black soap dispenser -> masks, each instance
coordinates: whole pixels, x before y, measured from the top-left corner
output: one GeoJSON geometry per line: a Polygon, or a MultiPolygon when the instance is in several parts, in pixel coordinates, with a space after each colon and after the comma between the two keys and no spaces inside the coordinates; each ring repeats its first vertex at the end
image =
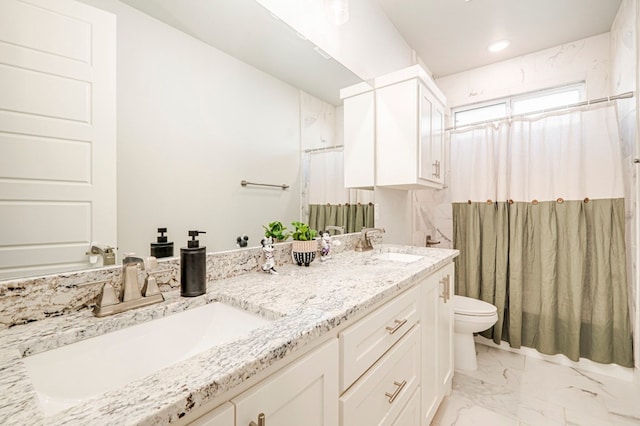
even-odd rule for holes
{"type": "Polygon", "coordinates": [[[152,242],[150,245],[150,255],[156,258],[172,257],[174,252],[174,247],[173,242],[167,242],[168,238],[164,235],[167,231],[167,228],[157,228],[158,233],[161,235],[157,237],[157,242],[152,242]]]}
{"type": "Polygon", "coordinates": [[[206,292],[206,247],[199,247],[199,242],[196,238],[205,231],[189,231],[188,234],[191,238],[188,242],[188,246],[180,249],[180,270],[181,296],[186,297],[193,297],[201,295],[206,292]]]}

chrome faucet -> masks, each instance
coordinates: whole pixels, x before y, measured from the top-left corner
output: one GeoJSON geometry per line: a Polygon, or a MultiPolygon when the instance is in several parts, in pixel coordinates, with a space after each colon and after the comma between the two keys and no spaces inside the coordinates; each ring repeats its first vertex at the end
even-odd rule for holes
{"type": "Polygon", "coordinates": [[[360,238],[356,244],[355,251],[361,252],[366,251],[372,250],[373,248],[370,237],[369,238],[369,233],[374,232],[379,232],[384,233],[386,232],[384,228],[362,228],[360,238]]]}
{"type": "Polygon", "coordinates": [[[330,225],[325,227],[325,231],[333,230],[335,231],[339,231],[341,235],[345,233],[345,229],[344,226],[336,226],[330,225]]]}
{"type": "Polygon", "coordinates": [[[103,266],[115,265],[115,250],[113,247],[106,245],[92,244],[89,251],[85,253],[88,255],[98,255],[102,257],[103,261],[103,266]]]}
{"type": "Polygon", "coordinates": [[[101,317],[123,312],[132,309],[145,306],[164,301],[164,297],[158,288],[155,276],[152,275],[151,269],[157,266],[157,262],[154,257],[150,257],[145,260],[128,253],[123,259],[122,272],[122,297],[118,298],[113,287],[109,282],[105,284],[99,297],[99,300],[93,312],[96,317],[101,317]],[[138,270],[139,266],[142,270],[146,269],[147,275],[143,290],[141,291],[138,281],[138,270]]]}
{"type": "Polygon", "coordinates": [[[123,260],[122,277],[122,302],[125,302],[140,299],[142,296],[138,282],[138,265],[143,270],[145,269],[144,260],[138,257],[133,256],[133,254],[126,254],[123,260]]]}

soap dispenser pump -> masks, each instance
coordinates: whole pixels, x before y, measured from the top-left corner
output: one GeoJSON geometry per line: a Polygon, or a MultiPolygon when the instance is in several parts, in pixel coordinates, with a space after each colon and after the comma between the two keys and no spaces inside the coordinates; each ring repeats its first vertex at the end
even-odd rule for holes
{"type": "Polygon", "coordinates": [[[150,245],[150,254],[152,257],[159,258],[172,257],[174,252],[174,246],[173,242],[168,242],[168,238],[164,235],[167,231],[167,227],[163,228],[157,228],[158,233],[161,234],[157,238],[157,242],[152,242],[150,245]]]}
{"type": "Polygon", "coordinates": [[[200,247],[197,238],[199,234],[206,233],[203,231],[189,231],[188,234],[191,238],[188,242],[186,247],[180,248],[180,270],[181,296],[186,297],[193,297],[201,295],[206,292],[206,247],[200,247]]]}

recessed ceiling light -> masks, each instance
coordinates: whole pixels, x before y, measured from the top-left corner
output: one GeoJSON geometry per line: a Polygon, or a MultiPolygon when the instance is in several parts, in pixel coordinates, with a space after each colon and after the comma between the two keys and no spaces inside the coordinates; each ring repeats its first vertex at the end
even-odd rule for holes
{"type": "Polygon", "coordinates": [[[510,45],[510,41],[508,40],[503,40],[495,42],[490,45],[489,44],[488,50],[492,52],[496,52],[500,51],[504,49],[510,45]]]}

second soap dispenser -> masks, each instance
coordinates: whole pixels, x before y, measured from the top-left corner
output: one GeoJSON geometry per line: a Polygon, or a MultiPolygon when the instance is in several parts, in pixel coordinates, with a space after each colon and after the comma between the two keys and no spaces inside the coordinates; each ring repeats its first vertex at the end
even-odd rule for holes
{"type": "Polygon", "coordinates": [[[180,248],[180,272],[181,296],[186,297],[193,297],[201,295],[206,292],[206,247],[200,247],[197,238],[199,234],[206,233],[203,231],[189,231],[188,234],[191,238],[188,242],[187,247],[180,248]]]}
{"type": "Polygon", "coordinates": [[[150,245],[150,253],[152,257],[158,258],[173,257],[174,250],[174,246],[173,242],[168,242],[168,237],[164,235],[167,231],[167,228],[157,228],[159,234],[161,235],[157,237],[157,242],[152,242],[150,245]]]}

